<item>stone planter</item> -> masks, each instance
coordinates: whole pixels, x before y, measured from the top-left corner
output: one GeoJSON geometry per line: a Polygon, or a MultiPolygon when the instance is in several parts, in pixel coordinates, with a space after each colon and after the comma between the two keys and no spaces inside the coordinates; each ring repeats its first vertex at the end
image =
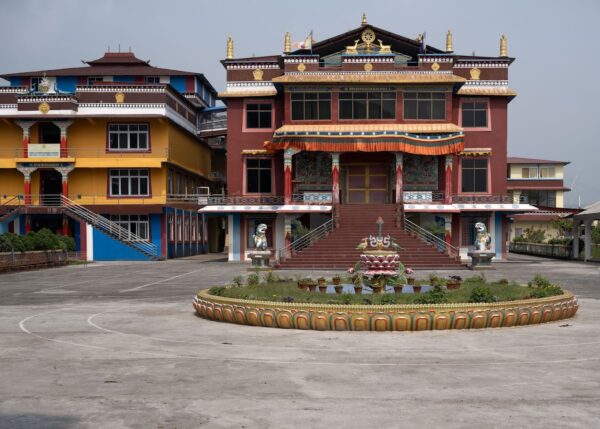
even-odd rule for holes
{"type": "Polygon", "coordinates": [[[422,286],[418,286],[414,285],[412,286],[413,288],[413,293],[420,293],[422,288],[422,286]]]}
{"type": "Polygon", "coordinates": [[[338,284],[339,285],[334,285],[335,293],[337,294],[341,294],[343,289],[343,286],[338,284]]]}

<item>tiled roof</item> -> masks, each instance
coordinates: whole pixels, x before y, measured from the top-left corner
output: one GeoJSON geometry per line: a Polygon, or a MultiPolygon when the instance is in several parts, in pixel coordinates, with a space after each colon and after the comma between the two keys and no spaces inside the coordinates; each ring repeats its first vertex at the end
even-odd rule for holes
{"type": "Polygon", "coordinates": [[[558,161],[538,159],[533,158],[515,157],[507,157],[507,164],[557,164],[566,165],[570,163],[570,161],[558,161]]]}

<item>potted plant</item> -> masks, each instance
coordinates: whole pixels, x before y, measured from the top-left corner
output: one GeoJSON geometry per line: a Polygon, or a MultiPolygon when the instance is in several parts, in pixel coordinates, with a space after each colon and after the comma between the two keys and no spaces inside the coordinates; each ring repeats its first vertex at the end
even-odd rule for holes
{"type": "Polygon", "coordinates": [[[309,280],[305,278],[303,279],[299,279],[297,283],[299,289],[304,291],[308,291],[308,284],[309,280]]]}
{"type": "Polygon", "coordinates": [[[320,292],[325,293],[327,288],[327,281],[324,277],[320,277],[317,279],[318,287],[320,292]]]}
{"type": "Polygon", "coordinates": [[[407,284],[412,286],[415,282],[415,278],[413,276],[414,272],[411,268],[407,268],[405,269],[405,273],[407,280],[407,284]]]}
{"type": "Polygon", "coordinates": [[[334,286],[337,286],[341,284],[341,280],[342,280],[340,276],[338,275],[336,275],[332,277],[332,284],[333,282],[334,286]]]}
{"type": "Polygon", "coordinates": [[[460,276],[454,275],[456,276],[450,276],[448,281],[447,282],[447,288],[448,290],[452,290],[459,289],[461,284],[462,279],[460,276]]]}
{"type": "Polygon", "coordinates": [[[307,284],[308,287],[310,292],[312,292],[316,291],[317,285],[317,284],[314,280],[310,279],[307,284]]]}
{"type": "Polygon", "coordinates": [[[335,293],[337,294],[341,294],[343,290],[343,285],[339,284],[338,285],[334,285],[335,293]]]}
{"type": "Polygon", "coordinates": [[[413,293],[420,293],[422,288],[422,285],[417,285],[413,283],[412,285],[411,285],[413,289],[413,293]]]}
{"type": "Polygon", "coordinates": [[[346,271],[350,274],[352,274],[352,281],[354,288],[355,294],[361,294],[362,292],[363,287],[362,285],[363,281],[363,277],[361,272],[360,271],[360,263],[357,263],[354,268],[353,266],[346,271]]]}

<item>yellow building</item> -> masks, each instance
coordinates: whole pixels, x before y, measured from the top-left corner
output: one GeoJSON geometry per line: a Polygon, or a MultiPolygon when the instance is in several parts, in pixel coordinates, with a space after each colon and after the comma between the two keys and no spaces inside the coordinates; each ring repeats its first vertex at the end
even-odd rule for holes
{"type": "Polygon", "coordinates": [[[193,255],[206,250],[207,232],[202,217],[197,213],[198,195],[222,187],[223,171],[213,169],[213,165],[223,165],[224,151],[213,149],[199,130],[199,124],[207,111],[215,110],[216,92],[202,74],[153,67],[129,53],[109,53],[83,67],[1,75],[11,86],[0,88],[0,232],[9,231],[22,234],[45,227],[75,237],[78,249],[86,253],[89,260],[142,259],[193,255]]]}

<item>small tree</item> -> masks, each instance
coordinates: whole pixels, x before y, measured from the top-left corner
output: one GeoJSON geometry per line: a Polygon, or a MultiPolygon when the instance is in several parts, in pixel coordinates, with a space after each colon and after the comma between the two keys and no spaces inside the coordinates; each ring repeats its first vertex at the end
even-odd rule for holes
{"type": "Polygon", "coordinates": [[[572,233],[573,223],[572,219],[556,219],[551,222],[552,227],[557,230],[558,236],[557,238],[565,238],[569,237],[572,233]]]}
{"type": "Polygon", "coordinates": [[[530,228],[526,228],[524,231],[523,235],[525,238],[524,242],[525,241],[531,243],[543,243],[545,239],[545,231],[542,229],[530,228]]]}

